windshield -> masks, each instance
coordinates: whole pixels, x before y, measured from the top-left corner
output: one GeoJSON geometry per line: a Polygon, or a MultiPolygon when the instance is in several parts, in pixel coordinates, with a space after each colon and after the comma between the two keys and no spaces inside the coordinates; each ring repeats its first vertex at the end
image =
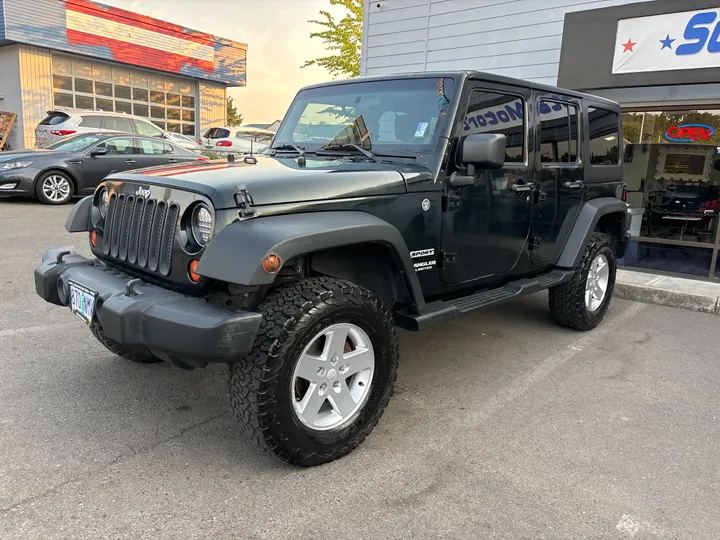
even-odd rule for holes
{"type": "Polygon", "coordinates": [[[102,135],[94,134],[89,134],[85,135],[79,135],[62,141],[49,146],[48,149],[70,152],[75,152],[83,150],[87,148],[102,138],[102,135]]]}
{"type": "Polygon", "coordinates": [[[446,119],[448,108],[454,97],[455,83],[452,78],[422,78],[416,79],[370,81],[322,87],[301,91],[294,101],[274,140],[274,147],[291,144],[310,151],[327,147],[353,144],[375,152],[417,153],[433,145],[446,119]]]}

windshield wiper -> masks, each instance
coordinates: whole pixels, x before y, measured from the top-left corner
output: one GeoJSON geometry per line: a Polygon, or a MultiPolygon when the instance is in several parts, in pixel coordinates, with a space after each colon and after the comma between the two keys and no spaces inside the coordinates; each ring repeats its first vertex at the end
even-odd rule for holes
{"type": "Polygon", "coordinates": [[[278,146],[269,148],[277,153],[277,151],[293,151],[297,152],[301,156],[306,153],[303,149],[293,144],[283,144],[278,146]]]}
{"type": "Polygon", "coordinates": [[[376,156],[370,151],[355,144],[349,143],[342,143],[344,144],[327,145],[322,148],[321,151],[328,150],[349,150],[353,149],[359,152],[364,155],[367,159],[375,160],[376,156]]]}

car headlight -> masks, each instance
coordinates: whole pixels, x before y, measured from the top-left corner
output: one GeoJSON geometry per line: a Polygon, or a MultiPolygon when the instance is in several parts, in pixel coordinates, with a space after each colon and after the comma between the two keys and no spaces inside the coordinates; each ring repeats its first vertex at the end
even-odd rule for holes
{"type": "Polygon", "coordinates": [[[207,205],[200,203],[193,210],[191,221],[191,227],[193,238],[198,245],[205,246],[211,236],[213,228],[213,216],[207,205]]]}
{"type": "Polygon", "coordinates": [[[24,168],[27,167],[33,163],[32,161],[26,161],[22,162],[12,162],[0,163],[0,172],[24,168]]]}
{"type": "Polygon", "coordinates": [[[103,187],[98,197],[98,205],[100,213],[103,219],[107,218],[106,217],[109,204],[109,193],[107,188],[103,187]]]}

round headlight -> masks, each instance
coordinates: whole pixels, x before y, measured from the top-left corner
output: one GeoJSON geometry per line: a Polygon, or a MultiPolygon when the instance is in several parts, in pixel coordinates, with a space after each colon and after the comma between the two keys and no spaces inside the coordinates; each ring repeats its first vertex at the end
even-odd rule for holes
{"type": "Polygon", "coordinates": [[[193,236],[198,245],[205,246],[211,236],[213,227],[213,217],[211,211],[206,205],[201,203],[196,206],[192,213],[191,226],[193,236]]]}
{"type": "Polygon", "coordinates": [[[104,220],[105,216],[106,217],[109,204],[109,194],[107,188],[103,187],[99,195],[98,201],[100,213],[104,220]]]}

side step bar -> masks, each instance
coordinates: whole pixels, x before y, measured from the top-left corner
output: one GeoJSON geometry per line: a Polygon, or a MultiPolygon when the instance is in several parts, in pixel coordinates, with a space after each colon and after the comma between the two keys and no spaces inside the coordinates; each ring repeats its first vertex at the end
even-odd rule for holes
{"type": "Polygon", "coordinates": [[[423,330],[431,326],[448,321],[463,314],[494,306],[511,299],[526,296],[552,287],[563,283],[571,279],[574,273],[572,270],[566,270],[554,269],[550,273],[531,278],[525,278],[510,282],[501,287],[484,291],[464,297],[448,301],[438,301],[427,304],[421,313],[413,313],[405,309],[394,312],[395,323],[402,328],[413,331],[423,330]]]}

